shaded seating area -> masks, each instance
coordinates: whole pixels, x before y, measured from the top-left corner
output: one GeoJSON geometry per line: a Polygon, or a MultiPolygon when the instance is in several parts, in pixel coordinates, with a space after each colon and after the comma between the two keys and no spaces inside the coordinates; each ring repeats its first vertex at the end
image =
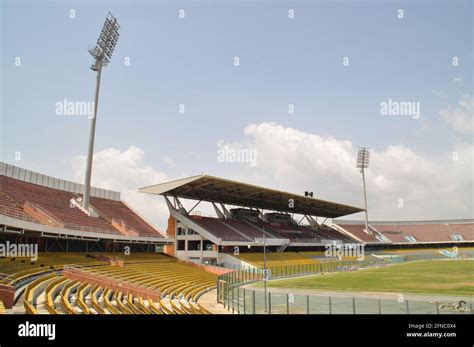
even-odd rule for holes
{"type": "Polygon", "coordinates": [[[220,238],[225,241],[253,241],[262,237],[273,238],[287,239],[298,242],[313,242],[318,243],[324,240],[332,240],[346,242],[353,242],[353,239],[328,226],[323,225],[316,227],[292,224],[275,223],[271,223],[260,221],[253,221],[253,222],[235,219],[223,219],[193,215],[192,220],[215,236],[220,238]]]}
{"type": "Polygon", "coordinates": [[[192,220],[206,230],[215,236],[223,240],[228,241],[248,241],[252,239],[250,237],[246,237],[240,234],[234,230],[228,225],[224,222],[217,218],[205,217],[192,215],[192,220]]]}
{"type": "MultiPolygon", "coordinates": [[[[248,237],[252,239],[258,238],[262,238],[264,233],[263,232],[255,227],[251,224],[241,220],[233,219],[228,219],[224,220],[220,220],[227,225],[232,227],[238,230],[242,233],[248,237]]],[[[274,236],[268,233],[265,233],[266,238],[273,238],[274,236]]]]}

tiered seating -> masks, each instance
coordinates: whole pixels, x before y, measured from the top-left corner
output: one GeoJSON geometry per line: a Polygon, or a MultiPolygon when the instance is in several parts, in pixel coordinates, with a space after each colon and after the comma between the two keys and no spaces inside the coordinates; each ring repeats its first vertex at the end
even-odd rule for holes
{"type": "Polygon", "coordinates": [[[39,222],[24,212],[20,205],[13,199],[8,196],[5,191],[5,184],[0,180],[0,213],[4,215],[19,219],[35,222],[39,222]]]}
{"type": "Polygon", "coordinates": [[[451,242],[455,241],[451,236],[455,234],[461,235],[464,241],[474,241],[474,224],[425,224],[421,225],[415,224],[407,225],[376,225],[377,230],[395,242],[409,242],[406,237],[414,237],[417,242],[451,242]]]}
{"type": "Polygon", "coordinates": [[[77,194],[70,192],[51,188],[0,175],[0,214],[37,223],[77,230],[113,234],[122,234],[123,230],[117,224],[133,231],[132,236],[163,237],[160,233],[122,201],[111,200],[102,198],[91,197],[90,203],[99,213],[99,217],[89,216],[78,208],[71,207],[71,199],[77,198],[77,194]]]}
{"type": "Polygon", "coordinates": [[[168,256],[151,254],[142,256],[138,255],[126,259],[125,267],[120,267],[106,265],[80,268],[104,279],[115,279],[122,283],[128,283],[137,285],[161,292],[161,300],[154,301],[146,297],[136,296],[90,284],[66,278],[55,273],[48,273],[41,275],[36,279],[28,284],[23,301],[26,313],[32,314],[48,312],[52,314],[193,314],[205,314],[210,313],[197,303],[200,296],[209,290],[215,288],[217,276],[194,266],[179,262],[168,256]],[[41,302],[39,298],[45,298],[41,302]],[[39,306],[44,307],[40,311],[39,306]]]}
{"type": "Polygon", "coordinates": [[[280,233],[276,230],[272,228],[270,224],[262,221],[263,220],[259,220],[257,221],[249,221],[245,222],[248,223],[258,228],[266,231],[268,235],[272,235],[275,238],[287,238],[287,236],[280,233]]]}
{"type": "Polygon", "coordinates": [[[0,258],[0,273],[10,275],[14,274],[16,276],[5,277],[0,283],[7,283],[13,281],[19,281],[23,278],[28,278],[40,272],[48,272],[54,269],[58,270],[62,269],[64,265],[73,264],[81,264],[90,266],[99,265],[103,265],[104,263],[80,253],[58,253],[53,252],[49,253],[39,253],[37,261],[33,262],[29,259],[19,258],[0,258]]]}
{"type": "MultiPolygon", "coordinates": [[[[398,230],[394,230],[393,228],[390,228],[390,230],[386,230],[385,232],[381,232],[381,234],[387,238],[392,242],[397,243],[407,243],[408,241],[405,237],[407,236],[402,233],[402,232],[398,230]]],[[[383,230],[384,228],[382,227],[381,229],[383,230]]]]}
{"type": "Polygon", "coordinates": [[[198,224],[216,237],[220,238],[225,241],[249,241],[249,238],[245,238],[245,237],[236,232],[223,222],[216,218],[197,216],[192,216],[194,222],[198,224]]]}
{"type": "Polygon", "coordinates": [[[354,242],[354,240],[338,231],[328,226],[324,225],[320,225],[317,229],[318,230],[313,230],[316,234],[320,235],[321,239],[324,239],[324,237],[329,240],[339,240],[345,242],[354,242]]]}
{"type": "Polygon", "coordinates": [[[301,225],[289,225],[273,223],[269,223],[261,222],[265,226],[265,230],[272,231],[280,238],[287,238],[295,242],[320,242],[329,240],[349,242],[353,242],[353,240],[334,229],[324,225],[318,226],[317,228],[301,225]]]}
{"type": "Polygon", "coordinates": [[[127,227],[132,229],[137,232],[141,236],[150,236],[161,237],[162,235],[154,228],[129,208],[126,204],[121,201],[112,200],[94,197],[91,197],[91,203],[94,208],[99,211],[100,214],[105,216],[108,220],[115,219],[124,222],[127,227]]]}
{"type": "MultiPolygon", "coordinates": [[[[383,242],[380,240],[375,237],[379,234],[378,233],[372,230],[372,234],[369,234],[364,231],[366,225],[362,224],[338,224],[339,226],[345,230],[358,239],[362,240],[364,242],[374,243],[374,242],[378,243],[383,242]]],[[[392,239],[389,235],[386,235],[391,241],[392,239]]]]}
{"type": "Polygon", "coordinates": [[[450,231],[450,235],[455,234],[459,234],[463,236],[464,240],[474,240],[474,224],[470,223],[471,224],[468,223],[464,224],[448,224],[447,227],[450,231]]]}
{"type": "MultiPolygon", "coordinates": [[[[263,232],[254,227],[250,224],[240,220],[232,219],[225,219],[227,220],[222,220],[225,224],[229,225],[238,230],[250,238],[254,239],[255,238],[262,238],[263,236],[263,232]]],[[[268,237],[273,238],[273,235],[266,233],[265,236],[268,237]]]]}
{"type": "Polygon", "coordinates": [[[292,240],[299,239],[316,239],[317,242],[318,240],[315,234],[303,227],[295,225],[283,225],[271,224],[271,227],[275,230],[280,234],[285,236],[285,238],[288,238],[292,240]]]}
{"type": "Polygon", "coordinates": [[[362,230],[366,227],[362,224],[337,224],[351,234],[365,242],[383,242],[385,241],[376,238],[379,234],[389,239],[385,242],[404,243],[429,242],[443,242],[466,241],[474,241],[474,223],[456,223],[452,224],[446,223],[407,224],[396,224],[390,223],[384,224],[380,222],[371,226],[375,229],[371,234],[367,234],[362,230]],[[455,240],[452,235],[460,235],[463,240],[455,240]]]}
{"type": "Polygon", "coordinates": [[[77,208],[71,208],[70,204],[70,200],[76,196],[73,193],[46,187],[19,180],[4,176],[0,176],[0,185],[8,197],[16,202],[16,206],[23,206],[23,204],[28,203],[52,216],[63,224],[67,228],[77,229],[87,231],[93,231],[118,234],[120,233],[106,221],[101,218],[97,218],[89,216],[77,208]]]}
{"type": "Polygon", "coordinates": [[[253,221],[253,222],[234,219],[222,219],[198,216],[191,216],[195,222],[212,234],[220,238],[225,241],[252,241],[256,238],[262,238],[264,233],[267,238],[278,238],[289,239],[295,242],[314,242],[318,243],[324,240],[333,240],[349,242],[354,242],[351,238],[327,226],[320,226],[316,229],[308,226],[296,225],[288,225],[277,223],[272,223],[253,221]]]}
{"type": "Polygon", "coordinates": [[[183,298],[187,301],[191,300],[195,301],[208,290],[215,286],[216,276],[193,266],[177,262],[173,260],[164,259],[164,260],[151,263],[145,263],[138,261],[130,263],[125,267],[121,268],[109,266],[90,269],[91,272],[101,275],[109,276],[117,279],[145,286],[151,289],[156,289],[161,291],[163,297],[172,300],[183,298]]]}

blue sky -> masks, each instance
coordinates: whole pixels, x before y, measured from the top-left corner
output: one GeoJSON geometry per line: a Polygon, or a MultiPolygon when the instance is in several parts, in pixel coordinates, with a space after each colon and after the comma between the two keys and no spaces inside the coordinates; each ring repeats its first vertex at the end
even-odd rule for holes
{"type": "Polygon", "coordinates": [[[457,140],[472,143],[472,136],[458,135],[439,114],[441,109],[457,104],[463,96],[472,95],[472,1],[341,1],[337,2],[307,1],[278,2],[228,1],[155,1],[9,1],[1,0],[2,139],[1,160],[30,169],[66,179],[73,179],[75,174],[70,162],[71,158],[86,154],[90,120],[82,116],[59,116],[55,114],[55,103],[64,99],[82,101],[93,100],[95,74],[89,69],[92,59],[86,49],[94,43],[109,9],[121,23],[121,36],[111,64],[103,72],[95,152],[111,147],[124,151],[133,145],[145,151],[146,164],[172,178],[180,175],[207,172],[223,176],[236,174],[240,167],[216,163],[216,146],[219,141],[242,142],[244,127],[269,121],[310,134],[328,136],[383,152],[389,145],[403,145],[427,158],[435,157],[451,151],[457,140]],[[380,116],[379,103],[388,99],[421,102],[421,118],[380,116]],[[451,62],[453,56],[459,57],[460,66],[452,67],[451,62]],[[290,103],[295,105],[295,114],[288,115],[287,108],[290,103]],[[288,19],[288,9],[295,9],[295,20],[288,19]],[[178,19],[179,9],[185,9],[186,19],[178,19]],[[397,9],[404,9],[404,19],[397,19],[397,9]],[[240,67],[233,66],[234,55],[240,57],[240,67]],[[163,157],[171,158],[175,165],[166,166],[163,157]],[[349,57],[350,66],[342,66],[343,56],[349,57]],[[178,104],[185,104],[185,114],[178,112],[178,104]],[[69,9],[75,10],[76,19],[69,19],[69,9]],[[21,161],[14,161],[16,151],[21,151],[21,161]],[[124,66],[124,57],[130,57],[131,66],[124,66]],[[21,57],[21,66],[15,66],[15,57],[21,57]]]}

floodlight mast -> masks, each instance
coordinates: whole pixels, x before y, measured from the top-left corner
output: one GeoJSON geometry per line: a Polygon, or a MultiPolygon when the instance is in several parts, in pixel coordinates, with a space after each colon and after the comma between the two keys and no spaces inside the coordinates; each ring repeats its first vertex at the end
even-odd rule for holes
{"type": "Polygon", "coordinates": [[[94,109],[94,114],[91,122],[86,170],[85,179],[83,205],[84,209],[89,213],[89,204],[91,184],[91,179],[93,155],[94,147],[96,123],[98,107],[99,92],[102,67],[105,67],[109,63],[119,37],[119,31],[120,27],[116,18],[109,12],[95,47],[89,48],[89,52],[95,60],[90,69],[97,72],[94,109]]]}
{"type": "Polygon", "coordinates": [[[367,196],[366,192],[365,173],[365,169],[369,167],[370,152],[368,148],[362,147],[358,150],[357,166],[356,167],[361,169],[362,176],[363,182],[364,200],[365,204],[365,228],[366,232],[370,234],[371,233],[368,226],[368,215],[367,196]]]}

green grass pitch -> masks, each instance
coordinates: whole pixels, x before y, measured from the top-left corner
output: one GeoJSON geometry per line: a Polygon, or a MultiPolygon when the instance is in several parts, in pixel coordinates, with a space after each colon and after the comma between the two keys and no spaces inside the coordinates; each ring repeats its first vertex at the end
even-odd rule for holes
{"type": "Polygon", "coordinates": [[[288,288],[312,290],[364,292],[412,293],[468,296],[474,296],[474,261],[465,260],[444,260],[440,261],[423,261],[411,263],[396,264],[381,268],[374,268],[349,272],[342,272],[272,281],[268,282],[268,287],[281,288],[288,288]]]}

